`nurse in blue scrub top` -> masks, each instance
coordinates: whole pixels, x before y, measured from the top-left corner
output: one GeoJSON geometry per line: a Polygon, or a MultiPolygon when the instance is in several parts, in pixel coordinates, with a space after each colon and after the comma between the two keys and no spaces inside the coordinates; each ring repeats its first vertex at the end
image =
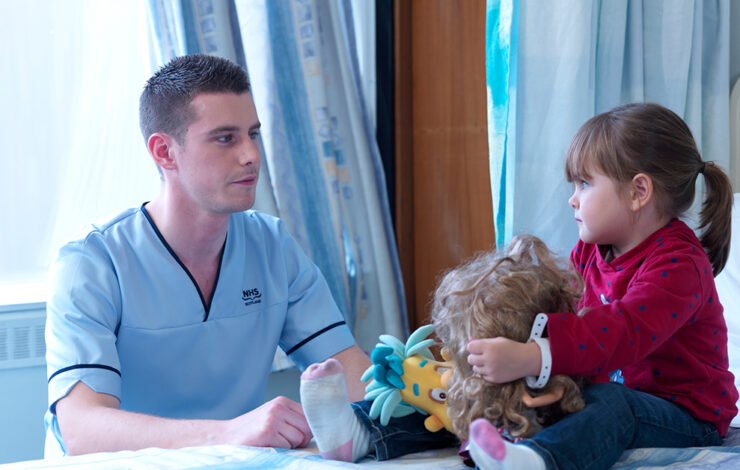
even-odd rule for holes
{"type": "Polygon", "coordinates": [[[333,300],[323,276],[276,218],[248,210],[253,206],[260,163],[258,136],[260,125],[245,71],[228,60],[206,55],[190,55],[174,59],[148,80],[140,100],[140,123],[147,147],[161,174],[161,189],[155,200],[124,211],[61,248],[52,270],[53,288],[48,304],[46,333],[48,374],[47,456],[56,453],[74,454],[151,447],[173,448],[213,444],[233,444],[290,448],[305,446],[312,437],[300,404],[283,397],[262,403],[275,349],[280,346],[301,369],[330,357],[338,359],[349,373],[348,392],[354,401],[365,395],[359,377],[370,362],[357,345],[333,300]]]}

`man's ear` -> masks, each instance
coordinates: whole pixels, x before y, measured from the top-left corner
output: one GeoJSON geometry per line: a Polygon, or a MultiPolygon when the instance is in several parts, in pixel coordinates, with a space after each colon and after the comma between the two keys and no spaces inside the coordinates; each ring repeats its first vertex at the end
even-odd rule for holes
{"type": "Polygon", "coordinates": [[[149,138],[147,144],[150,153],[156,164],[164,170],[171,170],[176,168],[176,162],[173,156],[173,152],[175,143],[173,138],[167,134],[159,133],[154,133],[149,138]]]}
{"type": "Polygon", "coordinates": [[[635,212],[643,208],[653,197],[654,189],[652,179],[647,175],[643,173],[638,173],[633,178],[631,182],[630,195],[631,209],[635,212]]]}

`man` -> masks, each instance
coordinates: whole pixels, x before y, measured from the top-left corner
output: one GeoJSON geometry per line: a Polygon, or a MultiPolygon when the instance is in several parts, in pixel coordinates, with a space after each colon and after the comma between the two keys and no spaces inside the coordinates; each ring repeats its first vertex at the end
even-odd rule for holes
{"type": "Polygon", "coordinates": [[[282,396],[262,405],[275,347],[280,346],[301,368],[333,356],[350,372],[347,389],[351,399],[360,400],[364,391],[359,377],[370,361],[355,343],[333,300],[324,279],[276,218],[251,211],[260,165],[258,134],[260,125],[244,70],[224,59],[200,54],[176,58],[149,79],[140,99],[140,124],[150,153],[161,173],[162,188],[154,200],[122,213],[62,248],[53,268],[53,290],[49,300],[46,331],[50,405],[47,415],[47,455],[53,443],[69,454],[151,447],[171,448],[221,443],[292,448],[306,445],[312,436],[300,405],[282,396]]]}

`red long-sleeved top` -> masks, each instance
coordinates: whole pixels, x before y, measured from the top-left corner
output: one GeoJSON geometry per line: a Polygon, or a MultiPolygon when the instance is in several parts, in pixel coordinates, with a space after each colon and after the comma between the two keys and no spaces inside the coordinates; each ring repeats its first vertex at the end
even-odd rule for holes
{"type": "Polygon", "coordinates": [[[718,299],[710,263],[693,231],[679,219],[674,219],[633,249],[607,264],[598,245],[579,242],[571,254],[571,260],[585,280],[585,292],[579,308],[588,307],[588,312],[580,318],[573,315],[549,314],[547,328],[552,356],[552,372],[594,377],[596,383],[609,381],[609,372],[621,368],[625,386],[675,402],[689,411],[695,418],[713,423],[722,437],[727,433],[730,422],[737,412],[736,403],[738,396],[732,373],[728,369],[727,332],[722,307],[718,299]]]}

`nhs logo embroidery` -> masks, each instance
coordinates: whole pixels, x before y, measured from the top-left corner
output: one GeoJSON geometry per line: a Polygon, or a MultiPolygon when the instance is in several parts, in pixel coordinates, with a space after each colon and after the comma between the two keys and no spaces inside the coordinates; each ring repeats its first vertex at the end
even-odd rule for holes
{"type": "Polygon", "coordinates": [[[246,307],[247,306],[254,304],[260,303],[262,294],[260,292],[258,288],[252,288],[254,289],[242,290],[242,299],[246,307]]]}

